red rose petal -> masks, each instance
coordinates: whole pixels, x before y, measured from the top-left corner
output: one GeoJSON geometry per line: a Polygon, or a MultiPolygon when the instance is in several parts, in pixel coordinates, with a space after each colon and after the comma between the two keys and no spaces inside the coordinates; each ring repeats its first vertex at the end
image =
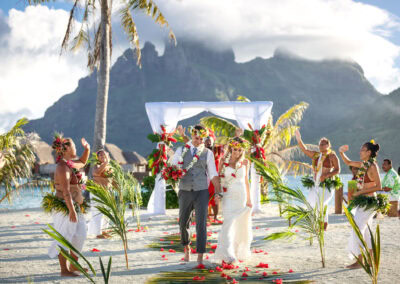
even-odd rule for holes
{"type": "Polygon", "coordinates": [[[11,250],[8,248],[4,248],[6,249],[2,249],[6,251],[11,250]]]}
{"type": "Polygon", "coordinates": [[[25,217],[30,217],[30,215],[28,214],[26,214],[25,217]]]}
{"type": "Polygon", "coordinates": [[[197,269],[205,269],[205,268],[204,264],[200,264],[195,267],[197,269]]]}
{"type": "Polygon", "coordinates": [[[172,242],[171,240],[170,244],[174,244],[173,240],[172,242]]]}
{"type": "Polygon", "coordinates": [[[160,257],[164,258],[167,256],[163,255],[160,257]]]}
{"type": "Polygon", "coordinates": [[[129,229],[128,232],[130,232],[134,231],[134,229],[129,229]]]}
{"type": "Polygon", "coordinates": [[[263,272],[263,276],[265,277],[268,276],[267,272],[263,272]]]}
{"type": "Polygon", "coordinates": [[[172,249],[169,249],[169,252],[172,253],[176,253],[176,251],[172,249]]]}
{"type": "Polygon", "coordinates": [[[290,268],[288,272],[290,273],[292,273],[295,272],[291,269],[290,268]]]}
{"type": "Polygon", "coordinates": [[[96,248],[94,248],[90,251],[95,252],[99,252],[101,251],[96,248]]]}
{"type": "Polygon", "coordinates": [[[217,249],[217,245],[212,245],[211,248],[212,249],[214,250],[217,249]]]}
{"type": "Polygon", "coordinates": [[[184,261],[185,260],[183,256],[181,259],[181,261],[184,261]]]}
{"type": "Polygon", "coordinates": [[[256,227],[256,229],[259,229],[259,227],[256,227]]]}
{"type": "Polygon", "coordinates": [[[16,228],[16,226],[12,226],[11,228],[16,228]]]}
{"type": "Polygon", "coordinates": [[[35,222],[34,224],[41,224],[39,222],[35,222]]]}
{"type": "Polygon", "coordinates": [[[214,270],[209,270],[210,273],[214,273],[214,270]]]}
{"type": "Polygon", "coordinates": [[[232,280],[232,277],[228,275],[227,278],[227,280],[232,280]]]}
{"type": "Polygon", "coordinates": [[[245,272],[243,272],[242,277],[248,277],[248,274],[245,272]]]}
{"type": "Polygon", "coordinates": [[[278,274],[275,270],[272,274],[278,274]]]}
{"type": "Polygon", "coordinates": [[[160,241],[164,241],[164,239],[160,239],[160,241]]]}
{"type": "Polygon", "coordinates": [[[161,248],[160,251],[164,251],[164,248],[161,248]]]}

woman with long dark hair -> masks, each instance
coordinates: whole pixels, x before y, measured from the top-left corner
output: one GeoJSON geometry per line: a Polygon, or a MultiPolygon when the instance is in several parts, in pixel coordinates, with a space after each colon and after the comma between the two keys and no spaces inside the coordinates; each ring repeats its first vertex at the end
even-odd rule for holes
{"type": "MultiPolygon", "coordinates": [[[[367,198],[373,198],[373,201],[377,201],[376,192],[382,190],[380,177],[379,174],[379,168],[376,162],[376,159],[380,146],[372,140],[363,144],[359,152],[361,161],[352,161],[346,156],[345,152],[349,150],[348,145],[344,145],[339,148],[340,155],[346,165],[359,168],[357,175],[357,192],[353,193],[354,201],[353,199],[354,204],[359,204],[355,209],[354,219],[362,234],[370,250],[372,248],[370,234],[369,235],[368,224],[371,228],[373,217],[376,211],[376,205],[373,208],[364,206],[362,202],[357,202],[357,199],[360,200],[367,198]]],[[[359,261],[362,261],[362,257],[360,251],[361,244],[356,234],[353,230],[349,240],[348,249],[351,256],[358,256],[359,261]]],[[[354,269],[361,268],[361,265],[357,261],[346,268],[354,269]]]]}

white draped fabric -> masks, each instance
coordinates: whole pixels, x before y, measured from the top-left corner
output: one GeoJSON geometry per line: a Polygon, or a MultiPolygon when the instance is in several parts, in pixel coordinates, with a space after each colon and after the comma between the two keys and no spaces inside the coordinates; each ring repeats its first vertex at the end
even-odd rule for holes
{"type": "MultiPolygon", "coordinates": [[[[210,112],[216,115],[229,119],[236,120],[240,128],[250,130],[249,123],[254,130],[259,129],[268,122],[271,114],[273,103],[269,101],[241,102],[204,102],[198,101],[196,102],[153,102],[145,104],[146,110],[153,132],[157,133],[161,132],[161,125],[165,126],[167,132],[173,132],[179,121],[192,117],[204,111],[210,112]]],[[[165,214],[165,183],[163,179],[157,177],[155,187],[149,202],[148,213],[153,214],[165,214]]],[[[251,194],[254,196],[258,194],[257,201],[253,200],[253,207],[260,209],[260,192],[259,175],[251,176],[252,183],[251,188],[256,192],[251,194]]]]}

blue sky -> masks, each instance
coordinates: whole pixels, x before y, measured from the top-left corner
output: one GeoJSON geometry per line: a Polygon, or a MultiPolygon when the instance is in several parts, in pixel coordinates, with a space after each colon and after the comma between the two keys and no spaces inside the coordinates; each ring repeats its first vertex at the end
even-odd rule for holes
{"type": "MultiPolygon", "coordinates": [[[[187,38],[207,43],[210,47],[219,49],[230,48],[234,50],[236,62],[244,62],[257,57],[270,58],[277,48],[283,48],[299,56],[313,60],[330,59],[335,58],[355,61],[360,64],[366,77],[382,94],[387,94],[400,86],[400,0],[251,0],[253,5],[248,5],[249,0],[156,0],[157,4],[169,22],[178,39],[187,38]]],[[[5,118],[25,115],[29,118],[40,118],[46,109],[62,96],[75,90],[80,79],[88,74],[85,51],[60,55],[60,46],[68,19],[72,1],[58,1],[45,6],[27,7],[24,0],[0,0],[0,82],[0,130],[8,127],[1,122],[14,120],[5,118]],[[42,98],[39,103],[37,97],[42,98]]],[[[137,24],[142,46],[146,40],[153,42],[160,54],[163,50],[167,31],[161,29],[145,16],[135,14],[135,20],[137,24]]],[[[120,16],[114,13],[113,20],[113,63],[129,45],[119,24],[120,16]]],[[[113,7],[118,14],[118,4],[116,0],[113,7]]]]}

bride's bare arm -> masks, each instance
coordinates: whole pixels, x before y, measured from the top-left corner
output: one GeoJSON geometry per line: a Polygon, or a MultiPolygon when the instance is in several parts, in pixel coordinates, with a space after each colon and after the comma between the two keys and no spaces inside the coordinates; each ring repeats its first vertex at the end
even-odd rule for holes
{"type": "Polygon", "coordinates": [[[250,188],[248,180],[248,176],[249,166],[250,164],[248,160],[243,161],[246,168],[245,169],[245,180],[246,192],[247,200],[246,205],[250,207],[252,207],[251,197],[250,192],[250,188]]]}

